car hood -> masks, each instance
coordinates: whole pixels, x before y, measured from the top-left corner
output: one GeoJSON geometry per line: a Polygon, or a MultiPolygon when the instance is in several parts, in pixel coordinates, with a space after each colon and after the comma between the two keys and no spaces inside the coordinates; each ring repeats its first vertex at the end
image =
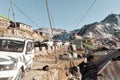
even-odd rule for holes
{"type": "Polygon", "coordinates": [[[17,61],[21,54],[20,53],[16,53],[6,52],[0,52],[0,65],[4,65],[11,64],[15,62],[17,62],[17,61]]]}

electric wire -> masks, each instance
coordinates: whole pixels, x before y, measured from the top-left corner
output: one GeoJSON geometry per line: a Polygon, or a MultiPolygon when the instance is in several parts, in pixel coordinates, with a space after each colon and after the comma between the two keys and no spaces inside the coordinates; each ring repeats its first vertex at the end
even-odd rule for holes
{"type": "Polygon", "coordinates": [[[9,6],[8,11],[8,18],[10,18],[10,14],[11,10],[9,6]]]}
{"type": "Polygon", "coordinates": [[[39,25],[35,23],[37,22],[34,21],[28,16],[18,7],[13,3],[13,4],[15,7],[17,9],[28,19],[35,25],[38,27],[39,27],[39,25]]]}
{"type": "Polygon", "coordinates": [[[96,0],[93,1],[93,2],[87,10],[83,16],[80,20],[78,24],[77,23],[77,28],[80,24],[84,19],[93,6],[95,4],[96,0]]]}

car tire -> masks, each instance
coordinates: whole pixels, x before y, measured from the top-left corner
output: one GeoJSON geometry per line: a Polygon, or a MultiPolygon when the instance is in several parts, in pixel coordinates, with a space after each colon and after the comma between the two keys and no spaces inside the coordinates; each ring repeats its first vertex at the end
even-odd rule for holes
{"type": "Polygon", "coordinates": [[[22,69],[20,69],[15,80],[22,80],[23,76],[23,72],[22,69]]]}

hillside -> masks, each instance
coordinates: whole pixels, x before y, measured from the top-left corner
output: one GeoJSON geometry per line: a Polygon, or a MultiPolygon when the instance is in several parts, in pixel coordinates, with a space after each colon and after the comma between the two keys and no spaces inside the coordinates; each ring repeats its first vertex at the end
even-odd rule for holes
{"type": "Polygon", "coordinates": [[[40,33],[41,32],[46,34],[47,38],[60,39],[61,39],[61,35],[62,35],[67,32],[69,32],[63,29],[57,29],[53,28],[51,32],[51,29],[49,28],[40,28],[35,31],[38,31],[40,33]]]}
{"type": "Polygon", "coordinates": [[[42,40],[44,38],[42,36],[37,33],[33,31],[34,32],[25,31],[27,30],[22,30],[18,28],[14,29],[16,28],[7,28],[9,29],[0,28],[0,36],[14,36],[24,38],[28,38],[36,40],[34,41],[42,40]]]}
{"type": "Polygon", "coordinates": [[[119,36],[120,30],[120,26],[119,24],[120,20],[120,16],[117,14],[111,14],[109,15],[104,19],[100,22],[96,22],[91,24],[85,25],[82,27],[78,33],[78,35],[80,35],[84,37],[92,35],[92,37],[94,40],[96,45],[94,45],[98,48],[100,48],[104,47],[108,49],[114,49],[119,48],[118,44],[120,40],[120,34],[119,36]]]}
{"type": "Polygon", "coordinates": [[[43,38],[40,34],[32,29],[32,26],[29,25],[21,22],[14,22],[10,19],[7,18],[3,16],[0,16],[0,36],[12,36],[16,37],[27,38],[34,39],[36,41],[44,39],[43,38]]]}

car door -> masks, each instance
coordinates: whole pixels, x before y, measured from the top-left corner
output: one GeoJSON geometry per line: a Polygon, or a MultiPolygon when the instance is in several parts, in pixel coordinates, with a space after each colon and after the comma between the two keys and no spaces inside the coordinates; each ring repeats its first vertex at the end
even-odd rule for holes
{"type": "Polygon", "coordinates": [[[30,66],[31,68],[32,63],[33,65],[34,53],[34,47],[33,42],[28,42],[26,48],[25,60],[25,64],[26,66],[30,66]]]}

